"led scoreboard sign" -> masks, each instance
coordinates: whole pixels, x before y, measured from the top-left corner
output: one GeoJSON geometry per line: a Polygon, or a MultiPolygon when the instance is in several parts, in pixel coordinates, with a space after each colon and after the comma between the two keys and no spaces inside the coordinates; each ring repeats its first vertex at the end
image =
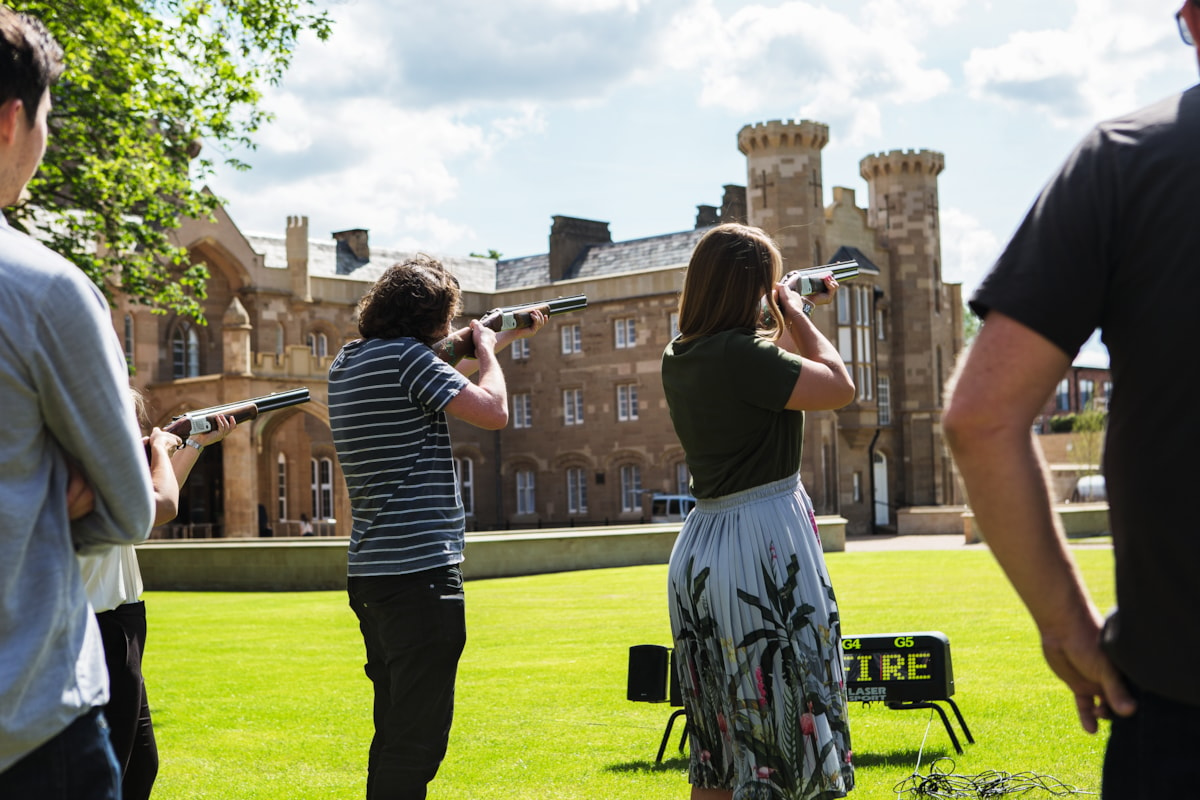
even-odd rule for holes
{"type": "Polygon", "coordinates": [[[862,636],[847,636],[842,639],[843,660],[848,700],[860,702],[906,702],[947,700],[955,693],[948,638],[939,631],[913,633],[877,634],[862,636]]]}
{"type": "Polygon", "coordinates": [[[951,707],[968,741],[975,742],[966,723],[953,698],[954,682],[948,639],[942,632],[928,632],[877,634],[862,636],[845,636],[842,640],[844,670],[848,700],[867,703],[884,702],[892,710],[930,709],[938,713],[956,751],[961,754],[963,750],[946,713],[937,703],[944,702],[951,707]]]}

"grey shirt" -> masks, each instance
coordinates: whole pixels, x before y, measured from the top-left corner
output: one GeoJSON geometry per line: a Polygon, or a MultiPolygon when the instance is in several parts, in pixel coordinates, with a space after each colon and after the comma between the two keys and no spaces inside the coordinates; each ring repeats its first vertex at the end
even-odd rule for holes
{"type": "Polygon", "coordinates": [[[4,411],[0,426],[0,772],[55,735],[90,708],[107,702],[108,685],[101,641],[85,593],[75,553],[145,540],[153,522],[154,504],[147,461],[130,398],[127,369],[104,298],[81,271],[34,240],[11,229],[0,214],[0,395],[4,411]],[[95,491],[95,511],[70,524],[67,510],[68,456],[80,465],[95,491]]]}

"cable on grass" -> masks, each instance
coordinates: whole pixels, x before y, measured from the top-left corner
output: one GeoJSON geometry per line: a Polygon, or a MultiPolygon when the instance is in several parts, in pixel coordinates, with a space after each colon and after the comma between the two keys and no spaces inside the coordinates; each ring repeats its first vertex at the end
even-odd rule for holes
{"type": "Polygon", "coordinates": [[[955,763],[950,757],[940,757],[929,765],[929,774],[925,777],[916,772],[896,785],[893,790],[896,795],[910,795],[917,798],[958,799],[970,800],[976,798],[982,800],[1007,796],[1022,796],[1039,790],[1053,796],[1092,795],[1096,793],[1078,789],[1053,777],[1027,772],[1013,774],[1002,771],[988,770],[976,775],[954,775],[955,763]]]}

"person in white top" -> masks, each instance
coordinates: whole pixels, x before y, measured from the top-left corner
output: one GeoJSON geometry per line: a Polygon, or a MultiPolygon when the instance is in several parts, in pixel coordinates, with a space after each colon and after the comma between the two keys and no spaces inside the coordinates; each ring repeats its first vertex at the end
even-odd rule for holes
{"type": "MultiPolygon", "coordinates": [[[[159,759],[141,666],[147,631],[145,605],[140,599],[143,583],[134,546],[116,546],[99,555],[79,557],[81,572],[101,633],[110,680],[110,699],[104,711],[110,726],[111,741],[121,769],[122,797],[126,800],[146,800],[150,795],[158,770],[159,759]]],[[[155,498],[155,526],[165,524],[177,516],[180,490],[205,447],[222,440],[237,424],[230,416],[219,416],[217,429],[191,436],[185,441],[156,427],[145,437],[155,498]]],[[[135,391],[134,396],[140,420],[145,424],[145,412],[141,396],[135,391]]]]}

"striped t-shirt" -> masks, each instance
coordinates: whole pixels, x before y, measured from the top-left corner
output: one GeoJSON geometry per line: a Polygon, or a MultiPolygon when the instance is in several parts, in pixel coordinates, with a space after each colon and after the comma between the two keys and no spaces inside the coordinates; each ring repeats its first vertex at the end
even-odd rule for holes
{"type": "Polygon", "coordinates": [[[349,492],[353,521],[347,573],[352,577],[404,574],[460,563],[463,559],[464,513],[455,478],[445,407],[467,383],[467,379],[425,345],[411,338],[357,340],[344,346],[329,370],[329,413],[334,442],[349,492]]]}

